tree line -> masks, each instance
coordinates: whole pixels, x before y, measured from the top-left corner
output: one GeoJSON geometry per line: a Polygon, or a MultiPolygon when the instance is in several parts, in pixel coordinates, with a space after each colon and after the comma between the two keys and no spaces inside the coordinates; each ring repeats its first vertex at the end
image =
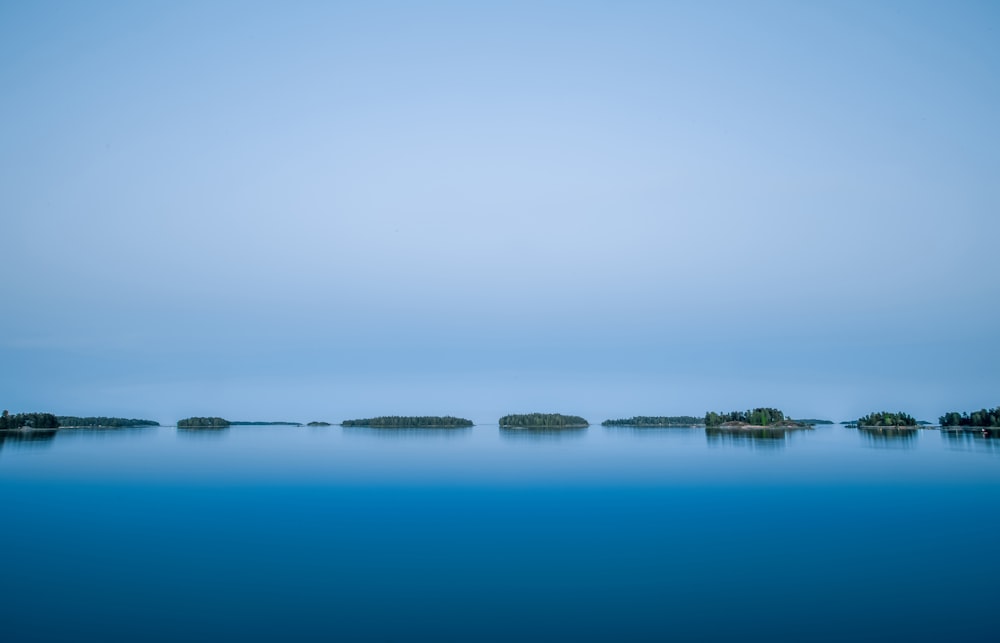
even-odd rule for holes
{"type": "Polygon", "coordinates": [[[602,426],[624,426],[647,427],[686,426],[692,426],[704,424],[704,418],[691,416],[634,416],[630,418],[622,419],[606,420],[602,422],[602,426]]]}
{"type": "Polygon", "coordinates": [[[15,429],[26,428],[52,429],[59,428],[60,424],[58,419],[55,415],[48,413],[27,413],[11,414],[5,409],[0,416],[0,429],[15,429]]]}
{"type": "Polygon", "coordinates": [[[983,409],[969,413],[949,412],[939,418],[939,422],[942,427],[1000,427],[1000,406],[992,409],[983,409]]]}
{"type": "Polygon", "coordinates": [[[558,428],[581,427],[589,426],[588,421],[580,416],[566,415],[555,413],[531,413],[529,414],[517,414],[505,415],[499,419],[499,426],[511,428],[558,428]]]}
{"type": "Polygon", "coordinates": [[[230,426],[230,422],[225,419],[218,417],[190,417],[177,421],[177,428],[225,428],[230,426]]]}
{"type": "Polygon", "coordinates": [[[448,428],[469,427],[473,426],[473,422],[467,419],[450,416],[380,416],[380,417],[346,420],[340,424],[345,427],[395,428],[448,428]]]}

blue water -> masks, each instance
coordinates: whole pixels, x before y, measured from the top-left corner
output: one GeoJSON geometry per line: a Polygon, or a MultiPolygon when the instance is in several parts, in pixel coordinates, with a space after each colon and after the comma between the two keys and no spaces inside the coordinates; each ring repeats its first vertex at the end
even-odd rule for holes
{"type": "Polygon", "coordinates": [[[374,641],[649,640],[884,641],[1000,641],[1000,623],[992,609],[1000,576],[1000,561],[993,546],[1000,526],[1000,441],[928,430],[898,435],[829,427],[768,439],[706,434],[705,429],[590,429],[552,433],[510,432],[480,425],[472,429],[406,431],[300,427],[238,427],[214,432],[167,428],[98,431],[66,430],[33,439],[9,435],[0,444],[0,552],[0,637],[3,641],[354,640],[374,641]]]}

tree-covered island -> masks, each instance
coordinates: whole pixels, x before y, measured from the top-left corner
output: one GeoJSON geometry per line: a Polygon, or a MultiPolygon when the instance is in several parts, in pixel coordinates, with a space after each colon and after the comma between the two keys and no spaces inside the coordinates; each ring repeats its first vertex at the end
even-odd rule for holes
{"type": "Polygon", "coordinates": [[[177,421],[177,428],[226,428],[230,426],[230,422],[220,417],[190,417],[177,421]]]}
{"type": "Polygon", "coordinates": [[[309,421],[306,426],[311,427],[324,427],[331,426],[331,423],[323,421],[309,421]]]}
{"type": "Polygon", "coordinates": [[[775,428],[803,428],[807,426],[805,423],[786,418],[782,411],[774,408],[764,407],[758,407],[748,411],[714,412],[707,412],[704,419],[704,424],[709,428],[758,428],[762,427],[775,428]]]}
{"type": "Polygon", "coordinates": [[[632,416],[634,417],[623,419],[609,419],[602,422],[602,426],[639,427],[688,427],[704,425],[704,418],[692,416],[632,416]]]}
{"type": "Polygon", "coordinates": [[[884,412],[871,413],[858,419],[853,425],[859,428],[866,427],[916,427],[918,423],[913,417],[904,412],[884,412]]]}
{"type": "Polygon", "coordinates": [[[589,426],[588,421],[580,416],[566,415],[555,413],[531,413],[529,414],[515,414],[503,416],[499,420],[499,427],[504,428],[545,428],[549,429],[568,428],[580,428],[589,426]]]}
{"type": "Polygon", "coordinates": [[[949,412],[939,418],[940,425],[944,428],[949,428],[953,427],[962,428],[993,428],[1000,427],[1000,406],[992,409],[983,409],[969,413],[949,412]]]}
{"type": "Polygon", "coordinates": [[[472,420],[450,416],[380,416],[380,417],[346,420],[340,423],[342,427],[392,428],[465,428],[474,426],[472,420]]]}
{"type": "Polygon", "coordinates": [[[161,426],[158,422],[150,420],[141,419],[98,416],[78,417],[80,416],[57,416],[58,421],[61,428],[119,428],[142,427],[152,427],[161,426]]]}

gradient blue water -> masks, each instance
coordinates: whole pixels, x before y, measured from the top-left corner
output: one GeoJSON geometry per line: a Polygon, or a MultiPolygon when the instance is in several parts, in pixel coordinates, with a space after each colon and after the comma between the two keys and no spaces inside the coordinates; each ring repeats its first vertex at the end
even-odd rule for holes
{"type": "Polygon", "coordinates": [[[560,433],[501,432],[493,426],[466,430],[402,431],[329,428],[237,427],[222,431],[186,432],[171,428],[107,431],[64,431],[32,441],[8,435],[1,445],[0,620],[3,641],[350,640],[733,640],[997,640],[1000,623],[991,608],[1000,573],[994,542],[1000,522],[1000,447],[995,440],[925,431],[900,436],[829,427],[768,440],[708,435],[701,429],[590,429],[560,433]]]}

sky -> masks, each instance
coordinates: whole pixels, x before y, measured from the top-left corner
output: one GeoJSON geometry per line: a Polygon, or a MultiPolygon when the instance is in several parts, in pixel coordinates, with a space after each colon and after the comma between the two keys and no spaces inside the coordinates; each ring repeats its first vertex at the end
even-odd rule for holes
{"type": "Polygon", "coordinates": [[[905,410],[921,419],[1000,404],[1000,282],[995,249],[1000,233],[1000,9],[992,2],[211,2],[0,2],[0,268],[0,406],[19,411],[147,417],[166,423],[192,414],[235,419],[338,420],[384,414],[455,414],[490,424],[505,412],[556,411],[600,419],[776,406],[794,417],[849,419],[876,410],[905,410]]]}

